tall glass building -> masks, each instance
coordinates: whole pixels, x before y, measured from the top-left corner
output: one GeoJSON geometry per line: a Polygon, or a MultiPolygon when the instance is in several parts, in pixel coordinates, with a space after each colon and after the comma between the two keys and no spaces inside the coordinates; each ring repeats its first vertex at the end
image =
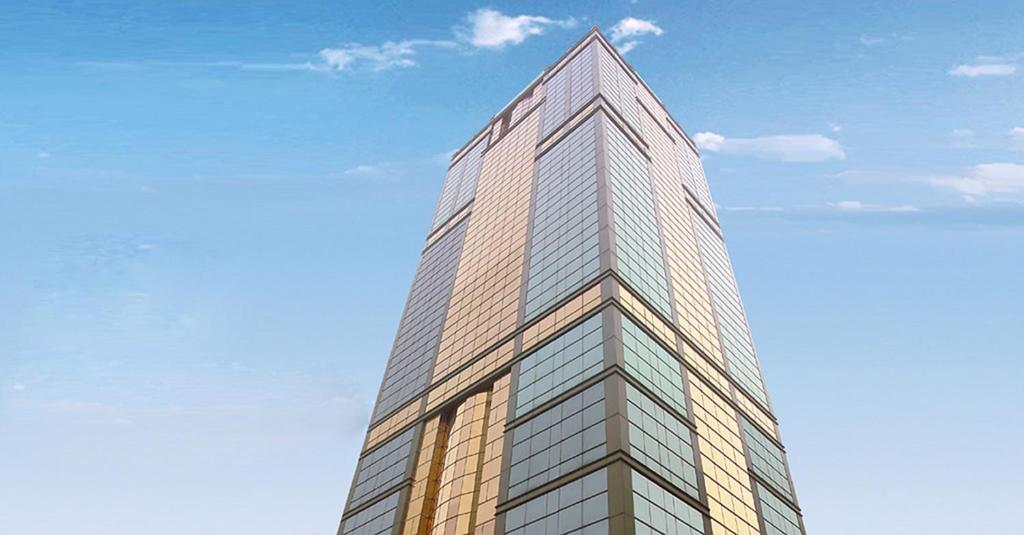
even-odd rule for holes
{"type": "Polygon", "coordinates": [[[801,535],[804,530],[786,460],[720,228],[696,147],[653,92],[595,28],[525,88],[452,158],[389,359],[339,531],[343,535],[580,534],[801,535]]]}

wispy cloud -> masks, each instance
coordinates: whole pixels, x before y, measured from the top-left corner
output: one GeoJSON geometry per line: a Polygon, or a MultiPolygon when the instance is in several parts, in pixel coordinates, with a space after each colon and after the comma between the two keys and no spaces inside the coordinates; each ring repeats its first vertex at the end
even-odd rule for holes
{"type": "Polygon", "coordinates": [[[510,45],[518,45],[530,37],[543,34],[550,27],[565,28],[574,28],[577,24],[577,20],[571,17],[564,19],[553,19],[545,16],[533,15],[524,15],[509,16],[490,8],[482,8],[468,14],[465,20],[466,26],[455,27],[455,32],[459,39],[475,47],[482,48],[500,49],[510,45]]]}
{"type": "Polygon", "coordinates": [[[973,78],[987,76],[1007,76],[1014,75],[1018,69],[1017,61],[1024,57],[1024,53],[1019,53],[999,56],[978,56],[973,63],[968,63],[956,65],[947,72],[952,76],[973,78]]]}
{"type": "Polygon", "coordinates": [[[357,164],[344,170],[342,174],[349,177],[370,179],[377,178],[394,178],[411,174],[416,170],[422,170],[427,167],[435,168],[439,166],[447,166],[455,150],[453,149],[424,158],[401,161],[393,161],[366,163],[357,164]]]}
{"type": "Polygon", "coordinates": [[[861,44],[868,47],[874,47],[900,41],[909,41],[913,39],[911,36],[894,32],[895,33],[883,34],[861,34],[858,40],[861,44]]]}
{"type": "Polygon", "coordinates": [[[762,159],[790,162],[814,162],[845,159],[846,155],[842,145],[837,141],[819,134],[799,135],[781,135],[746,138],[728,138],[715,132],[699,132],[693,138],[698,147],[709,152],[731,155],[751,156],[762,159]]]}
{"type": "Polygon", "coordinates": [[[961,64],[951,69],[948,73],[953,76],[967,77],[972,78],[984,76],[1007,76],[1015,74],[1017,70],[1017,66],[1012,64],[961,64]]]}
{"type": "Polygon", "coordinates": [[[369,175],[381,172],[383,168],[381,164],[360,164],[344,170],[343,174],[348,175],[369,175]]]}
{"type": "Polygon", "coordinates": [[[138,61],[80,61],[76,64],[81,67],[114,71],[137,71],[147,69],[167,68],[190,69],[216,69],[246,71],[264,71],[268,72],[285,71],[330,72],[330,68],[326,64],[310,61],[293,63],[255,62],[229,61],[174,61],[152,60],[140,60],[138,61]]]}
{"type": "Polygon", "coordinates": [[[865,203],[855,200],[846,200],[833,203],[829,203],[829,206],[837,210],[847,212],[902,213],[915,212],[919,212],[920,208],[909,204],[899,205],[885,205],[865,203]]]}
{"type": "Polygon", "coordinates": [[[918,184],[958,193],[969,203],[986,196],[993,196],[997,194],[1007,194],[1012,197],[1002,196],[1003,201],[1020,202],[1019,198],[1014,200],[1013,195],[1024,193],[1024,164],[1001,162],[972,165],[960,173],[928,173],[894,170],[850,170],[837,174],[836,178],[851,182],[883,184],[918,184]]]}
{"type": "Polygon", "coordinates": [[[511,45],[518,45],[533,36],[541,35],[551,28],[574,28],[577,24],[576,18],[555,19],[539,15],[522,15],[510,16],[490,8],[483,8],[466,14],[464,24],[454,27],[450,39],[412,39],[390,40],[375,44],[352,42],[324,48],[300,61],[290,62],[257,62],[229,60],[203,61],[165,61],[155,60],[80,61],[78,65],[89,68],[129,71],[150,68],[223,69],[243,71],[284,72],[312,72],[326,74],[357,71],[377,72],[418,66],[420,53],[429,49],[466,53],[478,49],[501,49],[511,45]]]}
{"type": "Polygon", "coordinates": [[[1016,126],[1006,131],[1000,132],[995,132],[988,130],[980,132],[970,128],[958,128],[949,132],[948,139],[951,147],[962,149],[981,149],[1001,151],[1006,149],[1015,150],[1024,150],[1024,127],[1016,126]]]}
{"type": "Polygon", "coordinates": [[[1013,128],[1008,132],[1013,148],[1024,150],[1024,127],[1017,126],[1013,128]]]}
{"type": "Polygon", "coordinates": [[[949,188],[973,197],[981,196],[998,193],[1024,193],[1024,165],[1013,163],[986,163],[973,166],[964,174],[960,176],[936,176],[927,178],[927,182],[936,187],[949,188]]]}
{"type": "Polygon", "coordinates": [[[718,206],[719,209],[730,212],[781,212],[785,210],[783,207],[775,206],[718,206]]]}
{"type": "Polygon", "coordinates": [[[328,68],[335,71],[351,70],[364,64],[374,71],[379,71],[398,68],[407,68],[417,65],[415,58],[418,50],[422,48],[432,48],[451,49],[458,46],[454,41],[442,40],[407,40],[398,42],[388,41],[378,45],[366,45],[354,43],[335,48],[324,48],[319,53],[319,57],[328,68]]]}
{"type": "Polygon", "coordinates": [[[786,207],[782,210],[740,210],[731,217],[755,219],[759,226],[773,219],[790,223],[806,224],[816,232],[823,231],[825,225],[839,224],[878,227],[912,227],[939,229],[952,227],[985,229],[993,227],[1024,227],[1024,204],[1011,202],[979,202],[971,204],[918,206],[910,205],[874,205],[857,201],[842,201],[823,205],[786,207]]]}
{"type": "Polygon", "coordinates": [[[886,39],[881,37],[875,36],[865,35],[861,35],[859,39],[860,43],[866,46],[875,46],[885,43],[886,39]]]}
{"type": "Polygon", "coordinates": [[[977,137],[976,133],[973,129],[965,128],[951,130],[949,136],[950,142],[953,147],[960,148],[972,148],[977,146],[977,137]]]}
{"type": "Polygon", "coordinates": [[[642,42],[637,38],[647,35],[659,36],[663,34],[663,29],[656,25],[654,21],[627,17],[617,22],[610,30],[610,40],[619,50],[622,54],[626,54],[638,46],[642,42]]]}

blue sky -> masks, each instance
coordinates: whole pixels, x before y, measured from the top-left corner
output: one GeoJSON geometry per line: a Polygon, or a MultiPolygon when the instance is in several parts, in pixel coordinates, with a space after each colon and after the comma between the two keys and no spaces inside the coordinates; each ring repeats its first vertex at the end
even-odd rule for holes
{"type": "Polygon", "coordinates": [[[7,533],[331,533],[336,527],[363,433],[449,154],[593,24],[600,24],[700,145],[787,448],[809,532],[820,535],[1002,533],[1014,531],[1024,481],[1021,412],[1024,203],[1024,4],[1017,2],[618,2],[447,4],[442,8],[411,2],[59,2],[14,0],[0,17],[0,390],[0,531],[7,533]]]}

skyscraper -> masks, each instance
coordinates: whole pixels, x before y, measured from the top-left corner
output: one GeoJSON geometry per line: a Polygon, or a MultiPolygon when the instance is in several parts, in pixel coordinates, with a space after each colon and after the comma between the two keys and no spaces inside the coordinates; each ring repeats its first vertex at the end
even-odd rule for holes
{"type": "Polygon", "coordinates": [[[525,88],[452,158],[389,359],[339,531],[342,535],[483,534],[803,534],[803,527],[783,449],[696,147],[654,94],[595,28],[525,88]]]}

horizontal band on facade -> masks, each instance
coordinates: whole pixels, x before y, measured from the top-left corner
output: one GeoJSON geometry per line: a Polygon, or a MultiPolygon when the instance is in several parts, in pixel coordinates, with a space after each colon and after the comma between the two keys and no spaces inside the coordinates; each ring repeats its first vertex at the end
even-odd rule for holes
{"type": "Polygon", "coordinates": [[[342,518],[342,524],[353,516],[364,510],[368,509],[380,501],[387,498],[396,493],[412,487],[414,482],[412,477],[408,477],[401,482],[376,493],[369,499],[355,507],[348,509],[347,506],[342,518]]]}
{"type": "MultiPolygon", "coordinates": [[[[741,414],[748,415],[755,426],[761,427],[747,410],[733,400],[731,393],[721,391],[709,377],[686,361],[676,348],[669,347],[662,343],[659,337],[648,328],[643,321],[620,304],[617,296],[602,296],[601,302],[590,311],[549,335],[525,352],[518,353],[510,360],[451,396],[449,402],[459,400],[489,385],[497,378],[509,372],[514,364],[538,350],[548,343],[610,306],[614,306],[623,314],[632,319],[635,323],[685,367],[688,373],[692,373],[718,392],[724,401],[741,414]]],[[[526,330],[547,318],[547,314],[537,317],[483,351],[476,357],[457,368],[412,398],[393,412],[383,416],[375,427],[411,403],[426,396],[433,388],[456,376],[490,353],[518,337],[526,330]]],[[[583,288],[551,306],[548,310],[549,314],[604,280],[610,279],[627,288],[632,289],[613,271],[604,271],[593,282],[585,284],[583,288]]],[[[740,389],[738,383],[723,369],[680,332],[674,324],[661,318],[665,324],[705,361],[725,377],[733,388],[740,389]]],[[[427,411],[411,422],[391,432],[389,436],[394,436],[442,412],[447,405],[443,404],[427,411]]],[[[781,442],[773,436],[777,430],[763,430],[768,438],[781,450],[786,451],[781,442]]],[[[376,445],[363,451],[361,458],[376,450],[386,442],[386,437],[379,440],[376,445]]],[[[643,303],[650,312],[660,315],[647,304],[643,303]]],[[[777,423],[771,412],[765,411],[768,416],[777,423]]]]}
{"type": "Polygon", "coordinates": [[[752,470],[749,470],[750,476],[760,483],[760,486],[766,489],[776,497],[784,502],[795,511],[798,515],[802,516],[802,512],[794,496],[792,499],[782,494],[775,488],[773,483],[767,480],[752,470]]]}
{"type": "Polygon", "coordinates": [[[616,449],[603,457],[514,498],[498,503],[496,510],[498,515],[531,501],[571,482],[618,463],[622,463],[631,469],[639,472],[646,477],[699,511],[704,516],[710,515],[710,510],[707,504],[696,498],[678,489],[658,474],[631,457],[623,449],[616,449]]]}

